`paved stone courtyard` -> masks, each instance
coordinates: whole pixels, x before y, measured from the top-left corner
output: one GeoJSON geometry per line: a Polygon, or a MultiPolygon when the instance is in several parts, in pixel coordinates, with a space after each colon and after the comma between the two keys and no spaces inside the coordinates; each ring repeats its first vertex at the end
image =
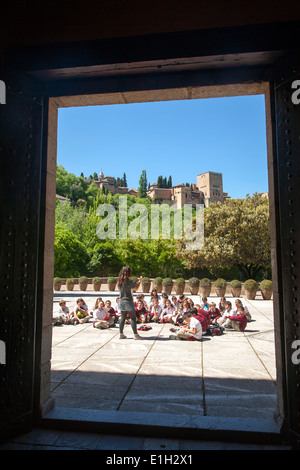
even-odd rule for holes
{"type": "MultiPolygon", "coordinates": [[[[150,324],[152,330],[139,332],[144,339],[140,341],[134,340],[130,325],[125,326],[126,339],[120,341],[118,328],[100,330],[93,328],[92,322],[79,325],[53,326],[51,385],[52,394],[58,407],[97,410],[153,412],[215,417],[250,418],[261,418],[272,419],[276,405],[276,377],[273,314],[273,300],[266,301],[259,297],[251,302],[242,298],[243,303],[248,306],[252,319],[243,333],[227,329],[224,335],[217,337],[205,337],[199,342],[173,341],[169,339],[171,324],[150,324]]],[[[96,297],[101,296],[104,300],[110,299],[114,305],[117,292],[100,291],[72,292],[63,291],[54,293],[53,313],[57,312],[59,300],[64,297],[70,310],[74,307],[78,297],[83,297],[92,311],[96,297]]],[[[200,303],[200,296],[190,296],[196,303],[200,303]]],[[[212,296],[208,299],[219,303],[219,298],[212,296]]],[[[233,303],[235,299],[227,296],[233,303]]],[[[145,298],[150,299],[146,293],[145,298]]]]}

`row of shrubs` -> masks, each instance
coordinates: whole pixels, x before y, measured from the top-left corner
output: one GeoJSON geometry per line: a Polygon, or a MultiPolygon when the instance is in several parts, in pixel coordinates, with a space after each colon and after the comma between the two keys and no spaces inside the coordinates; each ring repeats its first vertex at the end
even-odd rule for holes
{"type": "MultiPolygon", "coordinates": [[[[183,294],[187,282],[191,295],[199,294],[199,288],[201,295],[209,297],[212,286],[212,282],[209,278],[200,279],[193,277],[187,281],[182,278],[174,279],[157,277],[152,280],[147,277],[143,277],[141,283],[143,293],[149,293],[152,282],[152,288],[156,288],[158,292],[165,292],[170,294],[174,286],[175,293],[179,295],[183,294]]],[[[271,298],[272,292],[272,281],[268,280],[264,280],[259,283],[253,279],[249,279],[244,282],[244,287],[247,298],[251,299],[255,298],[256,292],[260,289],[264,298],[267,299],[271,298]]],[[[225,295],[227,284],[225,279],[220,278],[213,282],[216,294],[221,297],[225,295]]],[[[230,285],[232,294],[236,297],[240,297],[242,286],[241,280],[231,280],[230,285]]],[[[108,289],[114,292],[117,282],[117,278],[110,276],[107,280],[108,289]]],[[[99,291],[101,287],[102,281],[100,277],[95,277],[91,280],[95,291],[99,291]]],[[[88,283],[88,278],[83,276],[78,279],[80,290],[86,290],[88,283]]],[[[62,283],[61,278],[54,278],[54,290],[60,290],[62,283]]],[[[66,279],[67,290],[73,290],[75,283],[75,279],[66,279]]],[[[137,284],[138,278],[132,276],[132,280],[137,284]]]]}

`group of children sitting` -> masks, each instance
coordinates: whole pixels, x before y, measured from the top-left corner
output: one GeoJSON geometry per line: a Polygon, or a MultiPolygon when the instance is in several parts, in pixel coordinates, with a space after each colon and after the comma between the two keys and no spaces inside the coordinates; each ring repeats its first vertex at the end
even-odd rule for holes
{"type": "MultiPolygon", "coordinates": [[[[176,335],[170,335],[170,339],[179,339],[198,340],[202,338],[202,335],[207,333],[213,325],[240,331],[244,331],[248,322],[252,320],[247,307],[243,305],[240,299],[235,299],[235,308],[233,308],[232,303],[224,297],[221,298],[218,307],[215,302],[208,302],[206,297],[202,297],[202,304],[194,304],[193,300],[182,295],[177,298],[175,295],[170,298],[167,293],[163,293],[159,296],[154,288],[150,295],[150,300],[148,304],[143,293],[137,294],[135,301],[136,319],[137,323],[145,324],[150,322],[165,323],[169,323],[175,326],[169,329],[176,335]]],[[[96,300],[93,311],[90,312],[83,298],[77,299],[75,311],[70,312],[64,300],[60,301],[58,314],[53,320],[53,325],[64,324],[78,324],[93,320],[93,327],[103,329],[114,327],[118,324],[120,315],[119,306],[119,298],[116,299],[116,303],[113,308],[110,300],[104,301],[100,296],[96,300]]]]}

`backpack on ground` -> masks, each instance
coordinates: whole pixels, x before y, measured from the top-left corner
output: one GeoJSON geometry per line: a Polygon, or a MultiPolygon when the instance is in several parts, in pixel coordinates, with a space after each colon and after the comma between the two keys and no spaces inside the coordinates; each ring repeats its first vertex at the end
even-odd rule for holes
{"type": "Polygon", "coordinates": [[[224,331],[224,327],[218,324],[213,324],[215,325],[211,325],[207,328],[206,333],[207,336],[217,336],[222,335],[224,331]]]}
{"type": "Polygon", "coordinates": [[[144,325],[140,327],[139,326],[138,330],[145,331],[151,330],[152,328],[152,327],[145,325],[144,325]]]}

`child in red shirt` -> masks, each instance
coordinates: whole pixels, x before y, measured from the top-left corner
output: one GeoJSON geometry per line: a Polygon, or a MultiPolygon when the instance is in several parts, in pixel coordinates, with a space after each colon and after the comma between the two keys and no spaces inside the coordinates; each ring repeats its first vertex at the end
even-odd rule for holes
{"type": "Polygon", "coordinates": [[[136,312],[137,322],[140,323],[144,323],[148,321],[149,317],[148,312],[146,309],[142,300],[138,300],[136,310],[135,308],[136,312]]]}
{"type": "Polygon", "coordinates": [[[230,321],[231,319],[231,325],[235,330],[240,331],[244,331],[246,327],[248,320],[247,315],[246,317],[245,311],[243,306],[239,306],[237,310],[237,315],[235,316],[230,316],[228,317],[230,321]]]}
{"type": "Polygon", "coordinates": [[[197,305],[198,308],[195,307],[191,309],[191,313],[195,315],[195,317],[201,324],[203,333],[206,333],[208,326],[209,328],[210,323],[209,312],[208,312],[203,309],[202,310],[198,304],[197,305]]]}
{"type": "Polygon", "coordinates": [[[215,323],[220,316],[221,318],[221,314],[219,310],[214,302],[212,302],[209,304],[209,308],[208,312],[210,320],[211,323],[215,323]]]}
{"type": "Polygon", "coordinates": [[[110,318],[112,318],[113,319],[115,323],[117,323],[119,318],[114,308],[112,307],[110,299],[105,302],[105,307],[106,307],[109,314],[110,314],[110,318]]]}

